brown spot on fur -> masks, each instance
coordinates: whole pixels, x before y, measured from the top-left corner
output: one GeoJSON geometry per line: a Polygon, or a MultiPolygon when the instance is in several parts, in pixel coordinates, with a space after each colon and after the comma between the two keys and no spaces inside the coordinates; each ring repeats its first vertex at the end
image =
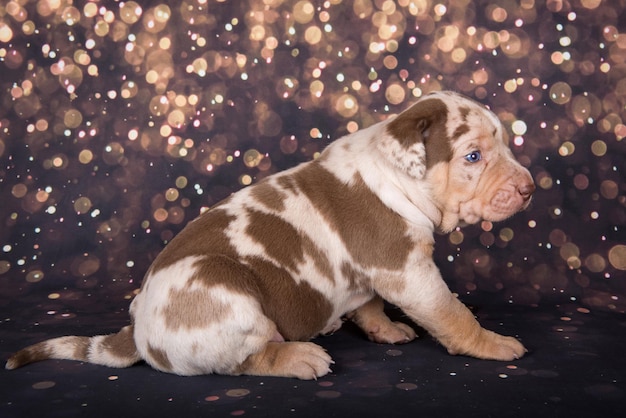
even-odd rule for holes
{"type": "MultiPolygon", "coordinates": [[[[410,270],[408,280],[406,274],[402,272],[396,273],[390,273],[386,275],[379,275],[373,278],[375,281],[375,288],[379,291],[385,290],[386,294],[402,295],[406,291],[407,285],[410,285],[411,280],[419,279],[419,276],[415,277],[411,277],[412,274],[418,274],[410,270]]],[[[415,271],[428,271],[430,266],[433,262],[434,240],[426,240],[415,243],[415,253],[419,255],[420,259],[416,264],[412,264],[415,271]]]]}
{"type": "Polygon", "coordinates": [[[251,195],[258,201],[270,210],[281,212],[285,209],[285,205],[284,201],[286,197],[284,193],[273,186],[267,181],[263,181],[251,187],[251,195]]]}
{"type": "Polygon", "coordinates": [[[152,346],[153,345],[148,345],[148,355],[150,359],[149,363],[158,369],[166,372],[172,370],[172,365],[165,351],[152,346]]]}
{"type": "Polygon", "coordinates": [[[471,110],[469,107],[465,106],[460,106],[459,109],[460,114],[463,121],[467,121],[467,118],[471,110]]]}
{"type": "MultiPolygon", "coordinates": [[[[189,223],[163,250],[157,257],[152,265],[147,277],[161,269],[165,268],[179,261],[188,256],[212,254],[221,254],[236,257],[236,251],[231,244],[229,239],[224,232],[234,217],[229,215],[225,210],[217,208],[209,210],[195,220],[189,223]]],[[[142,287],[147,283],[145,279],[142,287]]]]}
{"type": "Polygon", "coordinates": [[[370,287],[369,281],[369,277],[363,273],[355,269],[351,264],[344,262],[341,267],[341,272],[344,279],[348,281],[349,285],[349,289],[353,291],[363,290],[365,288],[370,287]]]}
{"type": "Polygon", "coordinates": [[[321,293],[314,289],[306,282],[296,283],[288,271],[258,257],[247,258],[244,265],[238,261],[222,255],[211,255],[203,258],[195,263],[196,271],[195,275],[190,279],[189,284],[200,282],[205,286],[210,287],[217,285],[222,285],[235,292],[251,295],[254,299],[259,301],[266,316],[276,323],[278,330],[283,337],[289,340],[307,340],[317,335],[326,324],[332,312],[332,306],[321,293]]]}
{"type": "Polygon", "coordinates": [[[89,348],[92,340],[88,337],[81,337],[75,336],[77,337],[67,337],[71,339],[71,343],[75,348],[73,355],[74,359],[82,361],[87,361],[89,352],[89,348]]]}
{"type": "MultiPolygon", "coordinates": [[[[419,279],[419,277],[409,277],[407,278],[404,272],[381,274],[371,279],[375,281],[375,287],[378,291],[384,289],[388,293],[399,295],[402,295],[405,291],[408,283],[412,280],[419,279]]],[[[433,242],[418,242],[414,251],[421,256],[421,260],[415,270],[422,271],[422,263],[432,263],[432,259],[434,247],[433,242]]],[[[418,273],[409,272],[409,275],[418,273]]]]}
{"type": "Polygon", "coordinates": [[[192,290],[184,289],[180,290],[170,289],[169,302],[163,309],[162,313],[165,319],[166,327],[172,330],[177,330],[182,328],[186,329],[203,328],[212,323],[219,322],[227,315],[232,313],[231,307],[213,298],[206,288],[192,290]]]}
{"type": "Polygon", "coordinates": [[[298,263],[303,261],[304,257],[302,245],[302,237],[295,227],[278,216],[257,211],[248,208],[247,212],[249,219],[249,223],[246,229],[246,233],[257,242],[263,245],[267,254],[281,265],[293,271],[297,271],[298,263]]]}
{"type": "Polygon", "coordinates": [[[294,180],[291,176],[285,175],[284,175],[277,178],[277,182],[284,190],[292,192],[292,193],[298,195],[299,191],[296,184],[294,180]]]}
{"type": "Polygon", "coordinates": [[[329,319],[333,309],[329,301],[318,291],[312,288],[308,282],[304,281],[296,283],[292,277],[285,269],[278,267],[266,260],[257,257],[253,257],[246,260],[248,265],[261,279],[259,283],[262,305],[265,315],[276,323],[279,333],[287,340],[299,340],[306,341],[317,335],[325,326],[329,319]]]}
{"type": "Polygon", "coordinates": [[[203,328],[210,324],[221,321],[227,315],[232,313],[232,308],[213,298],[206,289],[187,290],[187,289],[180,290],[170,289],[169,303],[163,308],[162,313],[165,320],[165,325],[172,330],[184,329],[203,328]]]}
{"type": "Polygon", "coordinates": [[[303,240],[303,248],[305,253],[309,255],[314,262],[315,266],[320,273],[327,278],[333,282],[335,281],[334,276],[334,272],[330,262],[326,255],[311,239],[304,235],[303,240]]]}
{"type": "Polygon", "coordinates": [[[299,272],[299,264],[305,261],[304,256],[309,255],[313,261],[315,266],[320,273],[334,282],[332,267],[327,257],[304,232],[298,230],[292,225],[278,216],[248,209],[249,223],[246,231],[254,240],[263,245],[268,255],[282,266],[294,272],[299,272]]]}
{"type": "Polygon", "coordinates": [[[259,290],[258,277],[247,267],[240,262],[227,256],[219,254],[212,254],[206,256],[194,263],[195,273],[188,282],[190,286],[197,281],[208,288],[218,285],[224,286],[229,290],[243,294],[251,295],[258,300],[259,294],[259,290]]]}
{"type": "Polygon", "coordinates": [[[426,150],[426,165],[428,169],[440,162],[447,162],[451,160],[453,154],[448,136],[446,127],[448,112],[447,106],[442,100],[435,98],[430,98],[421,100],[405,111],[401,113],[387,125],[387,131],[406,148],[408,148],[417,142],[423,142],[426,150]]]}
{"type": "Polygon", "coordinates": [[[133,326],[131,325],[123,328],[117,333],[106,336],[102,343],[103,348],[111,354],[121,358],[133,358],[137,356],[137,352],[133,335],[133,326]]]}
{"type": "Polygon", "coordinates": [[[365,267],[375,266],[394,270],[403,268],[409,253],[414,247],[407,233],[407,227],[402,218],[382,203],[378,197],[366,186],[359,176],[352,185],[344,184],[316,161],[294,174],[299,187],[332,228],[336,230],[356,262],[365,267]]]}
{"type": "Polygon", "coordinates": [[[471,130],[467,124],[461,124],[456,128],[454,133],[453,134],[453,140],[455,140],[459,138],[461,136],[465,134],[471,130]]]}

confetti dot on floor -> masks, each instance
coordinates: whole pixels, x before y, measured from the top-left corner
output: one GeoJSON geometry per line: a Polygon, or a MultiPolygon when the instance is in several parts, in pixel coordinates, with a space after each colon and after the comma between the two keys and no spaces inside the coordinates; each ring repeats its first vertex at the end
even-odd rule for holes
{"type": "Polygon", "coordinates": [[[316,392],[316,396],[320,398],[329,399],[339,398],[341,395],[341,393],[337,391],[332,391],[326,390],[328,391],[320,391],[316,392]]]}
{"type": "Polygon", "coordinates": [[[416,384],[410,383],[400,383],[396,385],[396,388],[407,391],[416,390],[418,386],[416,384]]]}
{"type": "Polygon", "coordinates": [[[249,390],[241,388],[236,388],[238,389],[231,389],[227,391],[226,392],[226,396],[231,397],[242,397],[247,395],[251,392],[249,390]]]}
{"type": "Polygon", "coordinates": [[[38,382],[32,385],[33,388],[39,390],[44,389],[48,389],[53,387],[57,384],[55,382],[51,381],[40,381],[42,382],[38,382]]]}

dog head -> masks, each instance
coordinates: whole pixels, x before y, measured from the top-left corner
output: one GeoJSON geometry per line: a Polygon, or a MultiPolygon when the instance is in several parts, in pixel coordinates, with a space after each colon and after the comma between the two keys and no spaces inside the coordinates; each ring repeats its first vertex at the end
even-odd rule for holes
{"type": "Polygon", "coordinates": [[[441,214],[437,227],[447,233],[460,224],[473,224],[481,220],[500,221],[527,207],[535,187],[530,173],[516,161],[505,140],[501,123],[493,113],[478,103],[452,92],[435,92],[427,95],[388,123],[384,134],[378,143],[378,147],[394,166],[416,181],[426,181],[432,191],[431,198],[441,214]]]}

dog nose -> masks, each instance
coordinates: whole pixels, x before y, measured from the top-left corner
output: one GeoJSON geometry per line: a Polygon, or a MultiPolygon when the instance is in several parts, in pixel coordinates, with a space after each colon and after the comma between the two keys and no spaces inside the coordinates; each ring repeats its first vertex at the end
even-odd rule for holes
{"type": "Polygon", "coordinates": [[[524,200],[528,200],[531,196],[535,190],[535,186],[534,183],[528,183],[517,187],[520,194],[524,199],[524,200]]]}

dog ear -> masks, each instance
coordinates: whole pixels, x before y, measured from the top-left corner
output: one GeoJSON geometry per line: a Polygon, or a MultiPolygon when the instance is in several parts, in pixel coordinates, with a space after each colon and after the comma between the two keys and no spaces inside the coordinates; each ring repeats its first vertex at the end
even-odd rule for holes
{"type": "Polygon", "coordinates": [[[448,107],[441,99],[428,97],[421,100],[401,113],[387,124],[385,132],[378,144],[378,148],[389,158],[392,163],[412,177],[419,180],[423,178],[427,169],[441,161],[450,161],[452,152],[446,126],[448,115],[448,107]]]}

